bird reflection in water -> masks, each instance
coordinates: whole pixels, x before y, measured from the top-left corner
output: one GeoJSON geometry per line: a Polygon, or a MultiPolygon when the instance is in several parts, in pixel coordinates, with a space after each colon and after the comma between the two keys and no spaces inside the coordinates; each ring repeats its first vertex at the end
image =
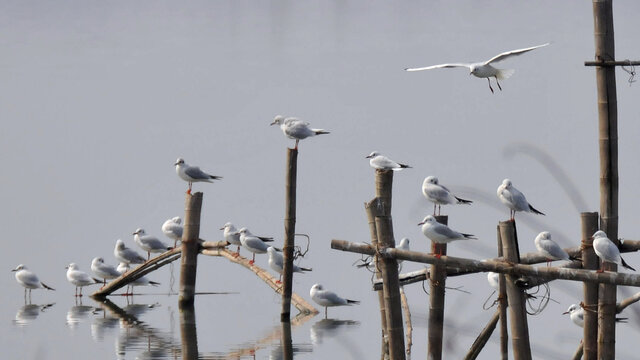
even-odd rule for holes
{"type": "Polygon", "coordinates": [[[40,305],[36,304],[26,304],[18,309],[16,313],[15,318],[13,322],[16,326],[23,327],[29,325],[29,323],[33,321],[43,312],[50,307],[51,307],[56,303],[51,303],[49,304],[40,305]]]}

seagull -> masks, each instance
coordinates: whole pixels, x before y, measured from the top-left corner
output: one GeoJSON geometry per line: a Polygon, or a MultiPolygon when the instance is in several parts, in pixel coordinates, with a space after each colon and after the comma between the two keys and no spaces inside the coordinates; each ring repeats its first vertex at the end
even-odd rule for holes
{"type": "MultiPolygon", "coordinates": [[[[253,235],[245,226],[239,230],[240,237],[239,235],[241,245],[254,254],[253,257],[249,264],[253,265],[255,261],[255,253],[262,254],[267,252],[268,245],[266,244],[264,239],[270,239],[268,238],[264,238],[253,235]]],[[[269,240],[273,242],[273,239],[269,240]]]]}
{"type": "Polygon", "coordinates": [[[241,244],[240,239],[240,234],[238,230],[231,222],[226,222],[220,230],[224,230],[223,231],[224,240],[230,244],[238,246],[237,247],[236,257],[239,256],[240,248],[241,244]]]}
{"type": "MultiPolygon", "coordinates": [[[[630,266],[621,258],[619,250],[617,246],[609,239],[604,231],[598,230],[593,236],[593,247],[596,254],[601,260],[603,263],[606,262],[614,263],[622,266],[630,270],[637,271],[630,266]]],[[[597,272],[603,272],[602,268],[597,272]]]]}
{"type": "MultiPolygon", "coordinates": [[[[284,259],[282,254],[278,252],[274,247],[270,246],[266,249],[269,257],[268,263],[271,268],[275,271],[280,274],[280,280],[282,276],[284,268],[284,259]]],[[[300,267],[294,264],[293,265],[293,273],[298,272],[300,273],[308,271],[313,271],[309,268],[300,267]]]]}
{"type": "Polygon", "coordinates": [[[439,68],[467,67],[470,71],[470,75],[473,75],[479,78],[487,78],[491,92],[494,93],[490,79],[491,77],[495,78],[499,89],[502,90],[498,80],[507,79],[516,71],[512,69],[499,69],[495,68],[490,64],[502,61],[514,56],[517,56],[535,49],[549,45],[551,43],[547,43],[531,47],[503,52],[484,62],[472,63],[452,63],[435,65],[426,67],[414,68],[406,68],[405,70],[410,72],[434,69],[439,68]]]}
{"type": "Polygon", "coordinates": [[[292,117],[285,118],[281,115],[276,115],[273,121],[270,125],[279,125],[283,132],[288,138],[296,140],[295,148],[297,151],[299,141],[308,137],[324,134],[328,134],[331,133],[322,129],[318,129],[310,128],[310,124],[299,119],[292,117]]]}
{"type": "Polygon", "coordinates": [[[75,286],[75,297],[82,297],[82,287],[90,285],[95,284],[101,283],[101,281],[93,278],[86,273],[80,270],[78,266],[73,262],[66,267],[67,271],[66,276],[68,281],[75,286]],[[78,287],[81,290],[78,294],[78,287]]]}
{"type": "MultiPolygon", "coordinates": [[[[569,314],[571,319],[573,323],[580,327],[584,327],[584,309],[578,304],[571,304],[568,310],[562,313],[564,315],[569,314]]],[[[620,318],[616,317],[616,322],[626,322],[627,318],[620,318]]]]}
{"type": "Polygon", "coordinates": [[[182,219],[178,216],[177,216],[170,219],[166,220],[163,224],[161,229],[165,236],[169,237],[170,239],[174,240],[174,249],[177,245],[177,242],[181,240],[183,232],[182,219]]]}
{"type": "Polygon", "coordinates": [[[541,254],[549,259],[547,263],[549,266],[550,260],[570,260],[570,255],[555,242],[551,238],[551,234],[547,231],[543,231],[537,235],[534,241],[536,247],[541,254]]]}
{"type": "Polygon", "coordinates": [[[127,247],[122,240],[118,239],[115,246],[114,251],[114,256],[121,262],[137,264],[143,264],[146,260],[134,250],[127,247]]]}
{"type": "Polygon", "coordinates": [[[511,180],[505,178],[502,183],[497,190],[497,195],[501,202],[505,205],[510,208],[510,220],[514,220],[515,214],[517,211],[530,212],[541,215],[546,215],[536,209],[532,205],[528,203],[523,193],[522,193],[517,189],[513,186],[511,180]]]}
{"type": "MultiPolygon", "coordinates": [[[[438,223],[432,215],[427,215],[418,225],[422,225],[422,231],[424,235],[435,243],[446,244],[452,241],[456,240],[477,239],[474,235],[458,232],[451,229],[446,225],[438,223]]],[[[442,254],[435,254],[438,258],[442,256],[442,254]]]]}
{"type": "Polygon", "coordinates": [[[91,267],[92,272],[99,278],[103,278],[103,286],[106,285],[106,279],[113,279],[117,278],[122,274],[117,271],[115,267],[112,266],[105,263],[103,258],[97,257],[92,260],[91,267]]]}
{"type": "Polygon", "coordinates": [[[487,275],[487,279],[490,286],[497,290],[499,290],[499,276],[500,274],[496,272],[488,272],[487,275]]]}
{"type": "MultiPolygon", "coordinates": [[[[410,250],[410,241],[409,239],[405,237],[406,238],[402,238],[400,242],[395,245],[395,248],[398,249],[408,251],[410,250]]],[[[400,265],[403,261],[404,260],[397,260],[398,265],[400,265]]]]}
{"type": "Polygon", "coordinates": [[[325,318],[327,318],[327,308],[331,306],[338,306],[359,304],[361,301],[352,300],[343,298],[332,292],[328,290],[324,290],[323,286],[320,284],[314,284],[310,290],[310,295],[313,301],[322,306],[325,307],[325,318]]]}
{"type": "Polygon", "coordinates": [[[151,235],[147,235],[144,229],[139,228],[131,235],[134,235],[134,240],[138,246],[148,253],[148,257],[147,260],[150,259],[150,253],[161,253],[172,249],[157,238],[151,235]]]}
{"type": "Polygon", "coordinates": [[[404,164],[398,163],[382,155],[376,151],[371,152],[369,155],[365,157],[370,159],[370,166],[374,168],[374,169],[399,171],[405,168],[411,168],[411,166],[404,164]]]}
{"type": "Polygon", "coordinates": [[[434,203],[434,217],[436,214],[436,204],[438,207],[438,214],[440,214],[440,206],[448,204],[471,204],[472,201],[463,199],[456,196],[451,193],[449,189],[442,185],[438,184],[438,178],[434,176],[429,176],[424,179],[422,187],[422,191],[424,196],[430,201],[434,203]]]}
{"type": "Polygon", "coordinates": [[[34,289],[43,288],[49,290],[55,290],[47,285],[40,281],[36,274],[32,272],[23,264],[19,264],[16,268],[11,271],[16,273],[15,274],[16,281],[26,289],[24,291],[25,301],[27,297],[27,289],[28,293],[29,299],[31,298],[31,290],[34,289]]]}
{"type": "MultiPolygon", "coordinates": [[[[133,295],[133,286],[145,286],[149,285],[156,286],[160,285],[160,283],[148,280],[147,278],[143,276],[135,280],[130,282],[127,286],[127,288],[124,295],[133,295]]],[[[117,266],[117,271],[119,274],[123,274],[127,272],[130,268],[128,263],[122,262],[117,266]]]]}
{"type": "Polygon", "coordinates": [[[189,184],[189,188],[186,194],[191,194],[192,184],[194,182],[214,182],[211,180],[218,180],[223,178],[220,176],[216,176],[206,173],[196,166],[191,166],[186,163],[183,158],[178,158],[174,164],[177,172],[178,176],[189,184]]]}

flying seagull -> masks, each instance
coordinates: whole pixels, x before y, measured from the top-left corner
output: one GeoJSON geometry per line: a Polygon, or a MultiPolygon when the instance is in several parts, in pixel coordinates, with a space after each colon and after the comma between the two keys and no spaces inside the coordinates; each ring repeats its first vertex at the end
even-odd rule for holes
{"type": "Polygon", "coordinates": [[[433,176],[429,176],[424,179],[422,187],[422,191],[424,196],[430,201],[434,203],[434,217],[436,214],[436,204],[438,207],[438,215],[440,212],[440,206],[448,204],[471,204],[472,201],[460,198],[452,194],[450,190],[444,186],[439,184],[437,177],[433,176]]]}
{"type": "Polygon", "coordinates": [[[517,211],[530,212],[541,215],[546,215],[539,211],[532,206],[528,203],[524,194],[514,187],[510,179],[504,179],[502,183],[497,190],[497,195],[501,202],[505,205],[510,208],[510,220],[514,220],[514,216],[517,211]]]}
{"type": "Polygon", "coordinates": [[[270,125],[279,125],[284,134],[289,138],[296,140],[295,148],[297,151],[299,141],[303,139],[317,135],[326,134],[331,133],[322,129],[317,129],[311,128],[309,123],[301,120],[297,118],[291,117],[286,118],[281,115],[276,115],[273,121],[270,125]]]}
{"type": "Polygon", "coordinates": [[[196,166],[191,166],[186,163],[183,158],[178,158],[174,164],[178,175],[183,180],[188,182],[189,188],[186,194],[191,194],[192,184],[194,182],[214,182],[211,180],[217,180],[222,179],[222,177],[213,175],[206,173],[196,166]]]}
{"type": "Polygon", "coordinates": [[[479,78],[487,78],[491,92],[494,93],[490,80],[491,76],[496,79],[496,83],[499,89],[502,90],[498,80],[507,79],[516,71],[512,69],[500,69],[494,68],[491,64],[505,60],[511,57],[520,55],[535,49],[549,45],[551,43],[547,43],[531,47],[503,52],[484,62],[470,63],[449,63],[417,68],[406,68],[405,70],[410,72],[442,68],[467,67],[470,71],[470,75],[473,75],[479,78]]]}

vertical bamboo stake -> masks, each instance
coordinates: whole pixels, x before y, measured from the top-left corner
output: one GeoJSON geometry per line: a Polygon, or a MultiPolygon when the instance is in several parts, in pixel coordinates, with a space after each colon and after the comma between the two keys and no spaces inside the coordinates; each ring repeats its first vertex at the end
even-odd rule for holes
{"type": "Polygon", "coordinates": [[[298,150],[288,148],[287,157],[286,197],[285,234],[283,253],[284,260],[283,269],[283,287],[282,300],[281,321],[290,321],[290,315],[292,288],[293,252],[295,244],[296,201],[297,165],[297,160],[298,150]]]}
{"type": "MultiPolygon", "coordinates": [[[[429,308],[428,331],[428,359],[433,360],[438,360],[442,359],[442,354],[444,315],[445,292],[446,274],[446,267],[443,266],[431,265],[429,273],[430,277],[430,297],[429,308]]],[[[431,244],[431,252],[437,254],[446,255],[447,248],[447,244],[438,244],[432,241],[431,244]]],[[[444,225],[448,224],[448,216],[436,216],[436,221],[444,225]]]]}
{"type": "MultiPolygon", "coordinates": [[[[501,360],[508,360],[508,340],[507,307],[506,280],[504,274],[500,274],[499,278],[498,301],[500,321],[500,338],[501,360]]],[[[498,257],[502,257],[504,252],[500,233],[500,229],[498,225],[497,230],[498,257]]]]}
{"type": "MultiPolygon", "coordinates": [[[[528,330],[525,293],[515,283],[516,278],[510,275],[506,275],[506,287],[511,324],[512,346],[515,360],[532,360],[528,330]]],[[[517,244],[517,237],[515,221],[502,221],[499,225],[505,261],[519,263],[519,250],[517,244]]]]}
{"type": "Polygon", "coordinates": [[[193,305],[194,304],[180,307],[180,324],[182,347],[181,346],[182,358],[183,360],[198,359],[198,350],[197,335],[195,314],[193,305]]]}
{"type": "Polygon", "coordinates": [[[183,229],[182,245],[181,266],[179,296],[179,307],[193,306],[194,299],[197,269],[197,257],[199,250],[199,235],[201,211],[203,196],[203,192],[198,192],[194,194],[187,194],[185,204],[185,221],[183,229]]]}
{"type": "MultiPolygon", "coordinates": [[[[381,358],[384,359],[389,352],[385,305],[384,302],[384,296],[383,291],[377,291],[379,303],[382,335],[381,352],[381,358]]],[[[371,243],[374,248],[378,248],[378,242],[376,225],[375,220],[374,207],[377,202],[375,199],[370,202],[365,204],[365,209],[367,216],[371,239],[371,243]]],[[[380,265],[379,264],[380,260],[378,255],[374,255],[375,278],[380,279],[381,277],[380,265]]]]}
{"type": "MultiPolygon", "coordinates": [[[[396,260],[392,258],[382,258],[379,264],[381,269],[381,273],[383,282],[383,294],[385,302],[385,308],[388,338],[389,340],[389,355],[392,360],[405,360],[404,330],[403,325],[401,302],[398,277],[398,265],[396,260]]],[[[379,245],[386,248],[391,247],[395,247],[391,214],[392,187],[393,179],[393,171],[390,170],[386,171],[376,170],[376,196],[378,203],[376,206],[376,216],[375,221],[379,245]]]]}
{"type": "MultiPolygon", "coordinates": [[[[584,298],[583,303],[588,307],[584,314],[583,345],[583,360],[593,360],[597,359],[597,350],[598,318],[596,305],[598,304],[598,284],[584,282],[583,285],[583,294],[584,298]]],[[[593,240],[592,236],[598,229],[598,212],[583,212],[581,215],[582,251],[581,256],[583,269],[597,269],[599,265],[599,261],[593,249],[592,244],[593,240]]]]}
{"type": "MultiPolygon", "coordinates": [[[[615,74],[615,67],[609,67],[597,66],[596,71],[598,98],[599,130],[600,169],[600,229],[604,230],[610,239],[617,244],[618,232],[618,146],[617,123],[617,100],[615,74]]],[[[615,320],[616,286],[601,284],[598,309],[598,359],[615,359],[615,320]]],[[[615,51],[612,0],[593,0],[595,55],[595,60],[599,61],[608,60],[615,60],[615,51]]],[[[605,270],[617,271],[617,265],[606,264],[605,270]]]]}

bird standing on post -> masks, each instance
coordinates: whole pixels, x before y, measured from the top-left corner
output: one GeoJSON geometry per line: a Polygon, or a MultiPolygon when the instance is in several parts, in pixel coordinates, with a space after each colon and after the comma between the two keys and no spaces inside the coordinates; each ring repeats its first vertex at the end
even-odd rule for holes
{"type": "Polygon", "coordinates": [[[192,182],[214,182],[211,180],[218,180],[223,178],[220,176],[216,176],[206,173],[196,166],[191,166],[185,163],[184,159],[178,158],[174,164],[178,175],[183,180],[188,182],[189,186],[187,194],[191,194],[192,186],[192,182]]]}
{"type": "Polygon", "coordinates": [[[541,215],[546,215],[536,209],[528,203],[524,194],[514,187],[510,179],[504,179],[502,183],[497,190],[497,195],[501,202],[510,209],[510,220],[514,221],[515,214],[517,211],[530,212],[541,215]]]}
{"type": "MultiPolygon", "coordinates": [[[[606,262],[614,263],[622,266],[630,270],[635,271],[635,269],[628,265],[620,255],[618,247],[609,239],[604,231],[598,230],[593,236],[593,248],[596,254],[601,260],[603,263],[606,262]]],[[[602,272],[605,270],[601,267],[597,272],[602,272]]]]}
{"type": "Polygon", "coordinates": [[[296,140],[295,147],[297,151],[299,141],[308,137],[324,134],[328,134],[331,133],[322,129],[317,129],[311,128],[309,123],[293,117],[286,118],[281,115],[276,115],[273,121],[270,125],[279,125],[284,134],[289,138],[296,140]]]}
{"type": "Polygon", "coordinates": [[[450,190],[444,186],[439,184],[437,177],[433,176],[429,176],[424,179],[422,187],[422,191],[424,196],[430,201],[434,203],[434,211],[433,215],[436,216],[436,204],[438,207],[438,214],[440,214],[440,206],[448,204],[471,204],[472,201],[460,198],[452,194],[450,190]]]}
{"type": "Polygon", "coordinates": [[[183,232],[182,219],[178,216],[177,216],[170,219],[166,220],[163,224],[161,229],[164,234],[171,239],[174,240],[174,249],[177,245],[177,241],[181,241],[183,232]]]}
{"type": "Polygon", "coordinates": [[[491,83],[490,78],[495,78],[498,88],[502,91],[501,87],[498,80],[507,79],[516,71],[512,69],[499,69],[495,68],[490,64],[502,61],[511,57],[520,55],[535,49],[549,45],[548,43],[531,47],[503,52],[484,62],[470,63],[449,63],[417,68],[407,68],[404,70],[411,72],[442,68],[467,67],[470,71],[470,75],[473,75],[479,78],[487,78],[489,86],[491,92],[494,93],[491,83]]]}
{"type": "Polygon", "coordinates": [[[411,166],[394,161],[382,155],[378,151],[374,151],[365,157],[370,159],[370,166],[375,169],[380,170],[389,170],[398,171],[407,168],[411,168],[411,166]]]}
{"type": "Polygon", "coordinates": [[[310,290],[310,295],[313,301],[322,306],[325,307],[325,318],[327,318],[327,307],[337,306],[353,305],[361,303],[359,301],[343,298],[332,292],[328,290],[325,290],[321,284],[314,284],[310,290]]]}
{"type": "MultiPolygon", "coordinates": [[[[417,225],[422,226],[422,231],[425,236],[435,243],[446,244],[452,241],[457,240],[478,239],[472,234],[461,233],[451,229],[447,226],[438,222],[432,215],[428,215],[417,225]]],[[[440,258],[443,254],[435,254],[436,258],[440,258]]]]}
{"type": "Polygon", "coordinates": [[[539,252],[548,259],[546,264],[549,265],[551,260],[570,260],[569,254],[563,249],[554,241],[551,238],[551,234],[547,231],[543,231],[537,235],[534,241],[536,247],[539,252]]]}

